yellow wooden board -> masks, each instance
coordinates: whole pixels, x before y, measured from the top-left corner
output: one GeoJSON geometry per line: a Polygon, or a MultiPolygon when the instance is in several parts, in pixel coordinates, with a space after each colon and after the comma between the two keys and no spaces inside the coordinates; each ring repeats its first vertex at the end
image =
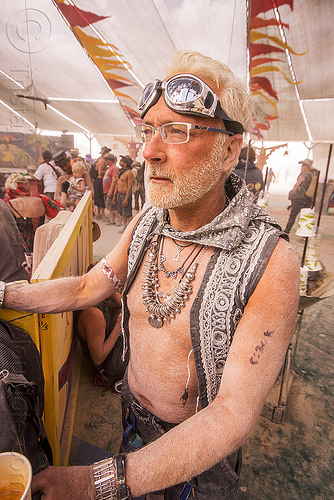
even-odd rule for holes
{"type": "MultiPolygon", "coordinates": [[[[47,434],[52,448],[55,465],[67,465],[69,457],[75,413],[80,371],[80,351],[73,336],[71,312],[56,314],[37,314],[25,313],[20,311],[2,310],[0,314],[0,318],[10,321],[27,330],[40,350],[45,381],[45,406],[44,417],[47,434]]],[[[31,282],[60,278],[66,276],[76,276],[84,274],[93,258],[92,221],[92,198],[90,193],[86,193],[62,229],[33,274],[31,282]]]]}

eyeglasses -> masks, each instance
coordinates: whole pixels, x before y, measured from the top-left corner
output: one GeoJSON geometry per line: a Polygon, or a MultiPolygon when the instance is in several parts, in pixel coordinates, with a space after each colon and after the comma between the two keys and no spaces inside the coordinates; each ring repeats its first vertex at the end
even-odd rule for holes
{"type": "Polygon", "coordinates": [[[202,80],[195,76],[190,74],[182,74],[171,77],[166,81],[155,80],[147,85],[144,90],[138,104],[138,108],[143,118],[149,109],[157,103],[162,93],[166,104],[169,108],[178,113],[195,115],[200,116],[207,116],[220,118],[224,123],[227,130],[233,134],[243,134],[244,130],[242,124],[231,119],[222,108],[217,96],[202,80]]]}
{"type": "Polygon", "coordinates": [[[224,129],[218,129],[218,128],[202,126],[189,123],[173,122],[156,127],[145,124],[140,124],[135,127],[137,139],[138,142],[146,143],[150,142],[154,135],[155,131],[159,131],[161,137],[164,142],[168,144],[182,144],[188,142],[190,137],[190,130],[200,130],[218,132],[233,135],[233,133],[224,129]]]}

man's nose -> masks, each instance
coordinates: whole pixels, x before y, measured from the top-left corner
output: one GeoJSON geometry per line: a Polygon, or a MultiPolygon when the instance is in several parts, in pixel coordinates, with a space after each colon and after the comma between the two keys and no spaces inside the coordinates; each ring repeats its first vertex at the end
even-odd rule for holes
{"type": "Polygon", "coordinates": [[[167,157],[165,150],[166,149],[166,145],[162,139],[159,131],[155,130],[153,135],[151,141],[145,144],[143,152],[143,155],[146,160],[150,162],[153,161],[162,162],[166,161],[167,157]]]}

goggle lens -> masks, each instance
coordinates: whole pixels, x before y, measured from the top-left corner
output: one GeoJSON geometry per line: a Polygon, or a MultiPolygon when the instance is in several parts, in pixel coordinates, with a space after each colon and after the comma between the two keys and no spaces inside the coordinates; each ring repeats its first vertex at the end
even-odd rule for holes
{"type": "Polygon", "coordinates": [[[149,83],[145,88],[142,94],[138,103],[139,110],[140,109],[142,109],[144,107],[151,96],[154,89],[154,83],[152,82],[153,83],[149,83]]]}
{"type": "Polygon", "coordinates": [[[201,96],[203,91],[202,85],[198,82],[192,79],[186,78],[177,78],[167,83],[166,92],[170,101],[176,104],[185,104],[189,102],[192,102],[201,96]]]}

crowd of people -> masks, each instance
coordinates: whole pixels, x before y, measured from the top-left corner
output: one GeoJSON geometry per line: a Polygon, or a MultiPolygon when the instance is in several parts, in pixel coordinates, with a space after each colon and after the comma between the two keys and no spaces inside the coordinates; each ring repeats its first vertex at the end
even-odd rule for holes
{"type": "MultiPolygon", "coordinates": [[[[115,247],[84,275],[30,284],[19,283],[8,286],[0,282],[0,300],[6,308],[43,313],[82,311],[77,326],[81,342],[97,371],[104,370],[109,347],[114,348],[121,333],[122,357],[127,363],[122,383],[123,438],[119,454],[88,466],[70,467],[50,467],[33,478],[32,494],[42,493],[43,498],[145,498],[150,492],[159,492],[167,500],[184,498],[232,500],[236,498],[241,464],[241,446],[253,431],[266,398],[280,371],[296,322],[299,297],[299,260],[286,235],[268,212],[257,204],[245,181],[232,171],[239,162],[244,132],[252,128],[251,97],[244,86],[226,65],[196,52],[180,51],[175,53],[163,81],[155,80],[146,87],[138,105],[142,121],[136,128],[138,140],[144,143],[146,190],[149,206],[132,219],[132,196],[143,204],[143,172],[128,154],[119,158],[119,172],[114,168],[115,160],[108,147],[103,147],[95,166],[93,185],[95,214],[101,221],[109,213],[108,220],[117,222],[116,211],[121,220],[123,234],[115,247]],[[122,300],[122,325],[119,316],[107,328],[110,305],[101,303],[120,292],[122,300]],[[93,321],[99,322],[98,340],[94,334],[93,321]],[[87,310],[91,316],[82,324],[87,310]]],[[[70,158],[63,152],[52,159],[64,173],[58,178],[54,197],[67,205],[73,171],[70,158]]],[[[87,173],[78,172],[80,183],[87,173]]]]}
{"type": "MultiPolygon", "coordinates": [[[[28,270],[31,274],[35,233],[38,227],[56,216],[63,209],[73,211],[87,190],[91,191],[93,199],[94,215],[97,220],[101,220],[109,224],[117,224],[124,231],[132,218],[132,209],[134,203],[134,210],[138,211],[143,207],[145,200],[144,175],[144,163],[134,162],[129,155],[118,157],[110,153],[111,149],[103,146],[99,157],[95,162],[91,156],[82,157],[77,148],[57,152],[53,155],[48,149],[42,152],[43,161],[39,164],[34,173],[27,174],[15,173],[5,175],[0,173],[1,188],[0,197],[4,203],[1,211],[7,215],[2,221],[3,228],[7,227],[7,232],[14,227],[11,222],[15,221],[18,231],[18,242],[12,241],[13,248],[17,255],[15,262],[19,259],[20,265],[25,267],[24,276],[28,270]],[[21,263],[21,254],[18,250],[19,246],[25,257],[21,263]],[[92,175],[93,165],[97,175],[92,175]],[[139,196],[141,202],[139,207],[139,196]]],[[[8,272],[4,270],[7,279],[8,272]]],[[[14,239],[17,240],[15,231],[14,239]]]]}

